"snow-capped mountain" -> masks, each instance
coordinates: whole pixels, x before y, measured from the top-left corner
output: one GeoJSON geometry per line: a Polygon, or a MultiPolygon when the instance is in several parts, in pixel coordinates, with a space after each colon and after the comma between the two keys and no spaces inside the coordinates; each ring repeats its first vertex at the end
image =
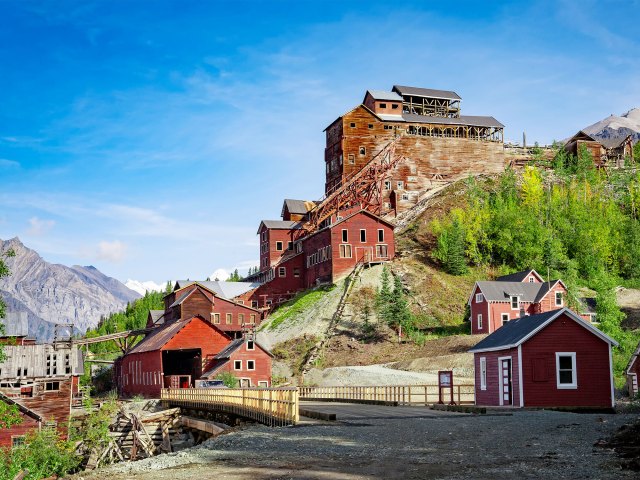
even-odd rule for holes
{"type": "Polygon", "coordinates": [[[160,284],[156,283],[153,281],[140,281],[129,279],[123,284],[128,288],[144,296],[146,292],[159,291],[164,291],[166,288],[168,282],[160,284]]]}

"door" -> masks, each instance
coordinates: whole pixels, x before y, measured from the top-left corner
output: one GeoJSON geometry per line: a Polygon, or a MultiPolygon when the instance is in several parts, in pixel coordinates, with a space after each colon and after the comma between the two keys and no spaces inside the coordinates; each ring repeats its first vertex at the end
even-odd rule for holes
{"type": "Polygon", "coordinates": [[[251,386],[251,380],[248,378],[241,378],[240,381],[240,387],[243,388],[250,388],[251,386]]]}
{"type": "Polygon", "coordinates": [[[510,357],[508,358],[499,358],[500,378],[500,405],[513,405],[512,384],[512,362],[510,357]]]}

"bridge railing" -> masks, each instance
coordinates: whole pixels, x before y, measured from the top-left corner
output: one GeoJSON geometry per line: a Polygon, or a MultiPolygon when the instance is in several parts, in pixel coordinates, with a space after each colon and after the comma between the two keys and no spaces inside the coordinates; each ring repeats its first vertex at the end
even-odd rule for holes
{"type": "MultiPolygon", "coordinates": [[[[338,401],[349,402],[392,402],[401,405],[427,405],[438,403],[439,399],[438,384],[430,385],[403,385],[381,386],[337,386],[315,387],[300,387],[300,400],[308,400],[338,401]]],[[[475,403],[474,384],[453,385],[453,399],[456,404],[463,405],[471,405],[475,403]]],[[[442,399],[444,403],[449,403],[451,399],[450,388],[443,388],[442,399]]]]}
{"type": "Polygon", "coordinates": [[[299,420],[299,399],[298,388],[255,388],[227,389],[188,388],[184,389],[161,389],[161,400],[167,405],[229,413],[253,420],[271,426],[283,426],[296,424],[299,420]]]}

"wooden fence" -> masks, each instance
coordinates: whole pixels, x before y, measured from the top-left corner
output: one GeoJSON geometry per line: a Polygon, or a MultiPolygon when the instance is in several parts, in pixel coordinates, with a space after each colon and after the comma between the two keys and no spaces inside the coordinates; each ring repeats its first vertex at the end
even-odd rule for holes
{"type": "Polygon", "coordinates": [[[298,388],[256,388],[226,389],[189,388],[185,389],[161,389],[161,400],[165,405],[228,413],[244,417],[269,426],[283,426],[296,424],[299,420],[299,399],[298,388]]]}
{"type": "MultiPolygon", "coordinates": [[[[383,386],[340,386],[318,387],[300,387],[300,400],[315,400],[351,402],[392,402],[401,405],[429,405],[439,402],[438,384],[431,385],[405,385],[383,386]]],[[[453,385],[453,399],[456,404],[463,405],[473,405],[475,402],[474,385],[470,384],[453,385]]],[[[443,388],[443,403],[450,403],[451,395],[451,388],[443,388]]]]}

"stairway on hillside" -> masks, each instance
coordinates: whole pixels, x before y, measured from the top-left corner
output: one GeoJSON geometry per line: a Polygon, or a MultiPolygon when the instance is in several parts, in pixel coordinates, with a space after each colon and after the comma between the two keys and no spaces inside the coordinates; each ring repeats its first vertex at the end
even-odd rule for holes
{"type": "Polygon", "coordinates": [[[393,218],[387,216],[387,218],[395,224],[395,232],[398,233],[406,228],[428,208],[431,206],[431,200],[438,196],[441,192],[454,183],[457,180],[432,180],[432,186],[421,193],[417,201],[412,207],[393,218]]]}

